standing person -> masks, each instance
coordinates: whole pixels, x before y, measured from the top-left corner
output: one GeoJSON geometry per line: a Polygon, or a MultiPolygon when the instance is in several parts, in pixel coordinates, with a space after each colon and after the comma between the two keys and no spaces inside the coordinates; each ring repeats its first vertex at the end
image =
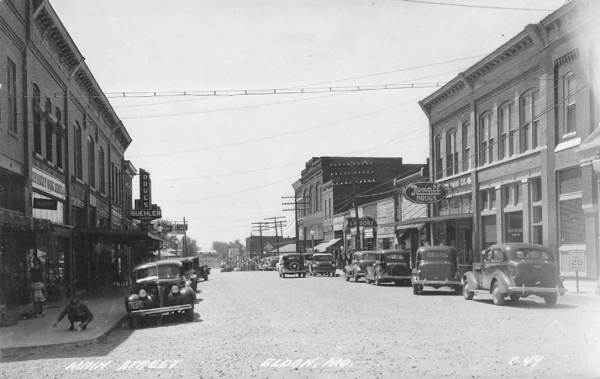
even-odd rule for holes
{"type": "Polygon", "coordinates": [[[66,314],[70,323],[69,331],[74,331],[74,322],[80,322],[80,326],[82,330],[85,330],[90,322],[93,320],[93,315],[87,306],[79,301],[80,300],[74,297],[61,313],[58,317],[56,322],[53,325],[54,328],[60,322],[66,314]]]}
{"type": "Polygon", "coordinates": [[[45,316],[45,313],[43,309],[43,303],[45,299],[44,291],[45,287],[43,279],[42,271],[41,266],[41,262],[37,256],[34,256],[31,269],[30,270],[30,278],[32,283],[33,297],[34,310],[34,314],[37,318],[38,315],[45,316]]]}

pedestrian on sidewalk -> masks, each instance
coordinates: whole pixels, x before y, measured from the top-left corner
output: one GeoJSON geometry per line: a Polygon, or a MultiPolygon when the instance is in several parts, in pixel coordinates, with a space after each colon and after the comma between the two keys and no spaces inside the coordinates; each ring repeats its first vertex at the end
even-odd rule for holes
{"type": "Polygon", "coordinates": [[[80,326],[82,330],[85,330],[90,322],[93,320],[93,315],[87,306],[79,301],[77,298],[73,298],[58,317],[56,322],[53,325],[54,328],[60,322],[66,314],[70,323],[69,331],[74,331],[74,322],[80,322],[80,326]]]}
{"type": "Polygon", "coordinates": [[[41,261],[36,257],[34,257],[33,264],[30,270],[30,277],[32,284],[33,295],[34,313],[35,317],[45,315],[43,308],[43,303],[45,300],[45,293],[44,295],[45,286],[43,281],[43,277],[41,265],[41,261]]]}

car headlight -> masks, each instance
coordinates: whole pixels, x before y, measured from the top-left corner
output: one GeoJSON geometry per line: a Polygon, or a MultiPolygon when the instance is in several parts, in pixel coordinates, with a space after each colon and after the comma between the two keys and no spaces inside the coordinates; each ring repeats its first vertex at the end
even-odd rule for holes
{"type": "Polygon", "coordinates": [[[147,297],[147,293],[146,290],[142,289],[139,292],[138,296],[141,298],[145,298],[147,297]]]}
{"type": "Polygon", "coordinates": [[[171,288],[171,293],[175,294],[179,293],[179,287],[177,285],[173,285],[171,288]]]}

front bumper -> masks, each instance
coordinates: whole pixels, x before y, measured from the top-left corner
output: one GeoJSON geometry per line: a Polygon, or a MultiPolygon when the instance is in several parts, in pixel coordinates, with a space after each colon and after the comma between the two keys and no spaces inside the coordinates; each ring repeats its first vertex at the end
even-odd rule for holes
{"type": "Polygon", "coordinates": [[[565,294],[568,291],[564,288],[559,288],[558,286],[554,287],[528,287],[524,286],[518,287],[514,286],[512,287],[508,287],[508,292],[512,294],[531,295],[544,294],[548,294],[557,293],[561,295],[565,294]]]}
{"type": "Polygon", "coordinates": [[[177,311],[181,311],[189,309],[193,309],[193,304],[180,304],[182,305],[177,305],[165,307],[147,309],[133,310],[129,312],[129,315],[164,315],[172,313],[177,311]]]}
{"type": "Polygon", "coordinates": [[[462,282],[459,280],[435,280],[421,279],[417,279],[413,277],[412,280],[412,284],[416,284],[430,286],[449,286],[451,287],[462,286],[462,282]]]}
{"type": "Polygon", "coordinates": [[[313,266],[311,270],[315,273],[326,273],[335,272],[335,268],[333,267],[323,267],[313,266]]]}

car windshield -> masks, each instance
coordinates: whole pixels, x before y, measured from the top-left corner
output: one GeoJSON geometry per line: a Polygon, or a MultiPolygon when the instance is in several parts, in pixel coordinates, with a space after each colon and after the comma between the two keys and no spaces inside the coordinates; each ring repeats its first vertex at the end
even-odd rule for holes
{"type": "Polygon", "coordinates": [[[150,267],[142,268],[137,270],[135,275],[136,279],[142,279],[153,276],[157,276],[157,267],[155,266],[148,266],[150,267]]]}
{"type": "Polygon", "coordinates": [[[367,253],[362,256],[362,260],[376,260],[376,253],[367,253]]]}
{"type": "Polygon", "coordinates": [[[544,250],[532,248],[521,248],[515,250],[514,255],[514,259],[531,260],[552,260],[552,257],[550,253],[544,250]]]}
{"type": "Polygon", "coordinates": [[[408,255],[403,253],[387,253],[389,254],[385,254],[385,260],[388,261],[401,261],[403,262],[408,261],[408,255]]]}
{"type": "Polygon", "coordinates": [[[314,255],[313,258],[314,261],[330,261],[332,260],[332,256],[330,255],[314,255]]]}
{"type": "Polygon", "coordinates": [[[167,279],[174,278],[178,276],[179,276],[179,266],[174,264],[170,265],[159,265],[158,268],[159,278],[163,279],[167,279]]]}
{"type": "Polygon", "coordinates": [[[428,251],[421,253],[422,260],[431,261],[447,261],[451,260],[449,251],[428,251]]]}

